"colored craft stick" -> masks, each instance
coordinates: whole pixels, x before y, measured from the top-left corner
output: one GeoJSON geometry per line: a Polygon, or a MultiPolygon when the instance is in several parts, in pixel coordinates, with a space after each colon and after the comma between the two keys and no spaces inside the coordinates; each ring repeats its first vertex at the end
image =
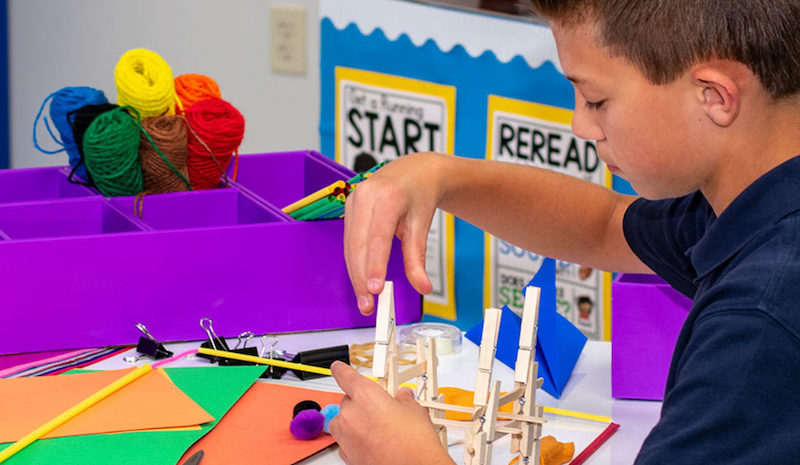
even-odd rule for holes
{"type": "Polygon", "coordinates": [[[598,436],[577,456],[571,461],[569,465],[579,465],[583,463],[604,443],[609,439],[620,426],[621,425],[611,422],[598,436]]]}
{"type": "Polygon", "coordinates": [[[282,209],[283,212],[289,214],[313,202],[331,195],[336,188],[343,189],[346,187],[346,182],[341,180],[333,183],[301,199],[287,206],[282,209]]]}
{"type": "Polygon", "coordinates": [[[145,364],[105,387],[56,417],[27,435],[4,450],[0,451],[0,464],[32,443],[78,415],[120,389],[153,370],[149,364],[145,364]]]}
{"type": "Polygon", "coordinates": [[[387,164],[389,161],[384,161],[363,172],[359,173],[348,181],[348,183],[352,184],[360,182],[367,178],[376,171],[387,164]]]}
{"type": "MultiPolygon", "coordinates": [[[[311,213],[317,211],[322,207],[330,205],[334,198],[338,197],[330,194],[329,196],[317,200],[289,214],[292,218],[299,219],[300,217],[307,216],[311,213]]],[[[339,195],[344,195],[340,193],[339,195]]]]}
{"type": "Polygon", "coordinates": [[[303,220],[314,217],[321,212],[327,210],[332,204],[334,197],[327,197],[327,198],[320,200],[309,205],[303,209],[292,213],[290,216],[295,219],[299,220],[303,220]]]}
{"type": "Polygon", "coordinates": [[[317,219],[343,206],[345,201],[344,195],[340,194],[339,196],[326,199],[326,201],[321,203],[314,209],[300,216],[292,216],[296,219],[302,221],[317,219]]]}
{"type": "Polygon", "coordinates": [[[297,370],[331,376],[330,369],[280,360],[242,354],[205,348],[201,347],[198,351],[198,353],[224,358],[239,360],[253,363],[269,365],[285,368],[292,370],[297,370]]]}
{"type": "Polygon", "coordinates": [[[338,208],[323,216],[321,216],[316,219],[334,219],[342,217],[345,211],[344,206],[338,208]]]}
{"type": "Polygon", "coordinates": [[[309,211],[304,214],[295,218],[304,220],[309,219],[313,219],[317,217],[321,214],[339,206],[338,202],[344,202],[344,196],[342,193],[341,197],[329,197],[324,200],[319,202],[313,210],[309,211]]]}
{"type": "Polygon", "coordinates": [[[544,406],[543,410],[546,413],[577,418],[605,423],[609,423],[613,421],[611,417],[602,416],[586,413],[575,411],[552,407],[544,406]]]}

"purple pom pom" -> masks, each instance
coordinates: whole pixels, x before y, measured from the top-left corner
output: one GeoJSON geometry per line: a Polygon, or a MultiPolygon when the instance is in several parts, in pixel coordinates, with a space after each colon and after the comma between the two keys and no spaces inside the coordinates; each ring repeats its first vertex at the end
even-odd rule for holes
{"type": "Polygon", "coordinates": [[[302,440],[310,440],[319,436],[323,429],[325,417],[318,411],[313,409],[307,409],[299,412],[292,420],[290,424],[290,431],[295,438],[302,440]]]}

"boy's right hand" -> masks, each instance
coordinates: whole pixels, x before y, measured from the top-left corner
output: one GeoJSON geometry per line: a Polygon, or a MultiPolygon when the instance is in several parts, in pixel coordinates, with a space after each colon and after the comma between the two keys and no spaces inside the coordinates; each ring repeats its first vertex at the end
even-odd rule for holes
{"type": "Polygon", "coordinates": [[[420,153],[401,157],[386,165],[360,184],[349,196],[345,205],[344,251],[349,275],[357,298],[360,312],[365,315],[372,314],[374,303],[373,295],[379,294],[383,288],[392,242],[395,235],[401,240],[406,275],[414,288],[421,294],[430,293],[433,289],[425,270],[425,263],[427,236],[435,212],[442,195],[441,162],[446,155],[431,153],[420,153]]]}
{"type": "Polygon", "coordinates": [[[390,464],[397,465],[455,465],[440,443],[427,410],[418,404],[411,390],[403,387],[394,398],[372,380],[362,375],[345,363],[338,361],[331,365],[332,375],[345,394],[341,402],[340,412],[330,423],[329,427],[332,435],[339,445],[339,455],[347,465],[359,465],[390,464]]]}

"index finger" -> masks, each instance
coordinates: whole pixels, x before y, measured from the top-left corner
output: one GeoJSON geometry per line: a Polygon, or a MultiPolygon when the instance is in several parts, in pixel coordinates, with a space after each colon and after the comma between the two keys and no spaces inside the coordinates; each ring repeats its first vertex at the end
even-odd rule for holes
{"type": "Polygon", "coordinates": [[[392,202],[390,192],[386,189],[374,189],[372,180],[362,182],[360,189],[350,195],[354,198],[345,204],[345,238],[344,245],[346,262],[351,281],[358,300],[358,307],[362,314],[369,315],[373,309],[373,295],[380,293],[383,286],[387,266],[397,225],[400,220],[400,208],[392,202]]]}
{"type": "Polygon", "coordinates": [[[370,385],[378,386],[373,381],[359,373],[349,365],[340,361],[336,361],[330,367],[332,375],[335,380],[344,393],[352,398],[357,391],[364,389],[370,389],[370,385]]]}

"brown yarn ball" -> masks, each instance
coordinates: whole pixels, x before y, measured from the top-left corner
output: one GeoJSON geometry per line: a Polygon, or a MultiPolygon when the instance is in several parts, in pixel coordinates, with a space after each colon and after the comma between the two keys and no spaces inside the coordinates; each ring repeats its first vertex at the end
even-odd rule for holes
{"type": "Polygon", "coordinates": [[[187,131],[184,119],[179,116],[159,116],[142,119],[142,127],[150,136],[155,144],[161,152],[174,166],[175,170],[166,163],[144,134],[141,134],[140,153],[142,167],[144,192],[148,194],[185,191],[189,189],[184,179],[188,181],[187,156],[187,131]],[[177,174],[175,169],[183,175],[184,180],[177,174]]]}

